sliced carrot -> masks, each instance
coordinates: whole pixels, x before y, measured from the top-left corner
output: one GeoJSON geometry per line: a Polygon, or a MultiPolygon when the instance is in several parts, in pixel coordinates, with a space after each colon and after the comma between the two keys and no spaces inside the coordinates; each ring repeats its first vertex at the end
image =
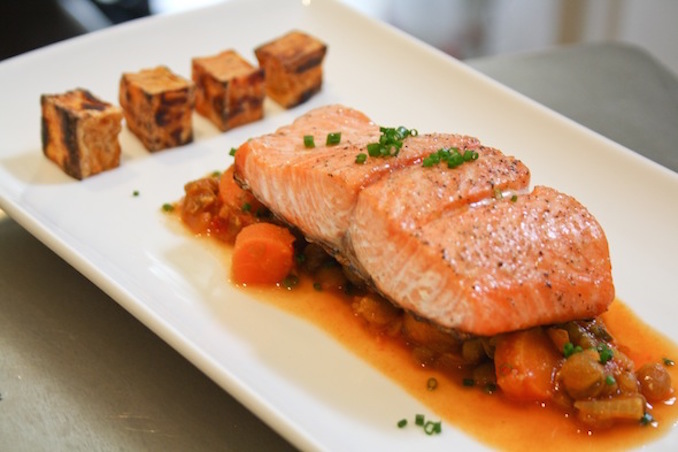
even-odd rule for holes
{"type": "Polygon", "coordinates": [[[294,254],[293,243],[295,239],[288,229],[268,223],[261,222],[247,226],[240,231],[236,238],[232,258],[232,275],[235,282],[239,284],[274,284],[283,280],[291,272],[294,262],[294,254]]]}
{"type": "Polygon", "coordinates": [[[219,195],[222,201],[232,212],[237,213],[241,212],[248,213],[255,213],[264,206],[250,192],[243,189],[234,181],[234,166],[230,166],[221,176],[219,186],[219,195]]]}
{"type": "Polygon", "coordinates": [[[548,401],[553,397],[554,389],[554,376],[563,356],[557,353],[550,339],[541,327],[512,333],[499,337],[494,354],[495,368],[497,379],[497,383],[507,397],[514,400],[527,402],[532,401],[548,401]]]}

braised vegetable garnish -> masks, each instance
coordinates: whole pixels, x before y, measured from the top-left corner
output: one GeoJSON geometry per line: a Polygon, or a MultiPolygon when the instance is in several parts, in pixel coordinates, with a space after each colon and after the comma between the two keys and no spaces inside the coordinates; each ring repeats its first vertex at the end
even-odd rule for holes
{"type": "Polygon", "coordinates": [[[236,238],[232,258],[232,272],[235,282],[241,284],[269,284],[282,283],[283,287],[292,288],[298,283],[298,277],[290,273],[294,265],[294,251],[293,244],[295,240],[294,236],[284,227],[262,222],[252,224],[242,229],[236,238]]]}
{"type": "MultiPolygon", "coordinates": [[[[271,284],[287,290],[296,290],[305,284],[318,292],[339,294],[348,301],[348,309],[370,331],[403,346],[419,366],[439,372],[458,386],[520,403],[533,403],[559,410],[586,430],[604,429],[619,423],[659,425],[652,414],[653,405],[671,400],[674,395],[669,369],[676,364],[672,359],[655,357],[653,362],[633,362],[608,331],[602,317],[535,327],[490,337],[467,335],[444,330],[409,313],[369,290],[349,270],[344,268],[319,245],[307,242],[284,226],[272,223],[272,216],[258,213],[267,210],[258,200],[238,186],[233,178],[233,170],[229,169],[220,175],[213,174],[185,185],[185,198],[177,204],[183,221],[195,233],[209,235],[235,245],[232,256],[233,281],[242,284],[271,284]]],[[[413,422],[428,434],[440,433],[440,422],[427,421],[423,415],[417,415],[413,422]]],[[[441,386],[442,381],[437,377],[426,377],[426,390],[436,392],[430,397],[439,397],[450,385],[441,386]]],[[[384,129],[384,136],[399,137],[413,136],[410,130],[384,129]]],[[[397,422],[400,429],[407,425],[407,419],[397,422]]],[[[170,211],[175,207],[165,203],[163,210],[170,211]]],[[[441,162],[446,153],[436,153],[441,162]]]]}

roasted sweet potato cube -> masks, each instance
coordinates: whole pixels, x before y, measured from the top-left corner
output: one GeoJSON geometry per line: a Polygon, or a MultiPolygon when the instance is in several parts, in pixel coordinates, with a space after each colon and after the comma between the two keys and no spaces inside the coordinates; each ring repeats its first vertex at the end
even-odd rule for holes
{"type": "Polygon", "coordinates": [[[226,130],[261,119],[263,115],[263,103],[265,94],[263,69],[255,67],[245,60],[235,50],[227,50],[213,56],[194,58],[192,62],[192,78],[196,87],[195,105],[196,111],[210,120],[222,131],[226,130]]]}
{"type": "Polygon", "coordinates": [[[120,79],[119,102],[123,109],[125,119],[128,127],[141,141],[148,150],[155,151],[182,145],[193,141],[192,114],[194,103],[195,90],[193,82],[173,73],[166,66],[160,66],[150,69],[145,69],[135,73],[124,73],[120,79]]]}
{"type": "Polygon", "coordinates": [[[41,95],[42,129],[42,148],[45,155],[59,166],[69,175],[80,180],[90,176],[119,166],[121,150],[118,138],[121,129],[122,113],[120,108],[97,98],[87,90],[81,88],[59,94],[45,94],[41,95]]]}
{"type": "Polygon", "coordinates": [[[323,43],[310,35],[297,31],[293,31],[283,36],[263,45],[254,50],[260,65],[265,70],[266,86],[266,94],[279,104],[286,108],[291,108],[306,101],[321,89],[323,76],[322,64],[328,47],[323,43]]]}

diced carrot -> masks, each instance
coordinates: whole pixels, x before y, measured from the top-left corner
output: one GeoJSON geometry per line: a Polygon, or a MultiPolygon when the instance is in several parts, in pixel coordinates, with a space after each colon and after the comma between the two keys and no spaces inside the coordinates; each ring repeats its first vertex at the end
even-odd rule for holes
{"type": "Polygon", "coordinates": [[[536,328],[512,333],[499,337],[494,354],[495,368],[498,385],[509,399],[527,402],[532,401],[547,401],[552,398],[554,390],[554,376],[562,358],[561,354],[557,353],[551,341],[542,328],[536,328]]]}
{"type": "Polygon", "coordinates": [[[219,195],[223,203],[234,213],[245,212],[255,213],[264,206],[250,192],[243,189],[234,181],[234,166],[230,166],[221,176],[219,186],[219,195]]]}
{"type": "Polygon", "coordinates": [[[293,243],[295,239],[288,229],[274,224],[261,222],[250,225],[242,229],[236,238],[232,258],[232,275],[235,282],[239,284],[274,284],[283,280],[291,272],[294,262],[294,254],[293,243]]]}

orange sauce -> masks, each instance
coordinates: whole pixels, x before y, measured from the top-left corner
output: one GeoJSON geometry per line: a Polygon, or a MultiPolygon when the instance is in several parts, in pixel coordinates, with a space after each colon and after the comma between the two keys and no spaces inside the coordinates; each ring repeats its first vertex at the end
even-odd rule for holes
{"type": "MultiPolygon", "coordinates": [[[[678,419],[678,407],[674,404],[675,398],[654,407],[652,413],[658,425],[641,426],[637,423],[618,425],[606,430],[588,431],[557,409],[536,404],[517,404],[502,397],[500,391],[490,395],[477,388],[467,388],[462,383],[463,375],[423,367],[415,361],[410,351],[400,341],[374,331],[355,315],[347,298],[338,294],[314,290],[312,282],[302,277],[300,284],[291,290],[274,287],[243,288],[248,294],[316,324],[353,352],[404,388],[438,416],[489,446],[504,449],[556,450],[625,449],[646,444],[669,432],[678,419]],[[427,380],[435,376],[439,385],[432,391],[427,389],[427,380]]],[[[638,366],[648,362],[660,362],[665,357],[678,358],[678,346],[645,324],[625,305],[617,300],[603,317],[610,333],[616,338],[617,343],[638,366]]],[[[674,382],[678,381],[678,365],[668,369],[674,382]]],[[[412,417],[413,413],[402,413],[402,417],[412,417]]],[[[398,419],[393,418],[394,428],[398,419]]]]}
{"type": "MultiPolygon", "coordinates": [[[[461,381],[468,376],[461,371],[448,370],[442,371],[422,366],[414,358],[411,351],[400,338],[390,337],[367,326],[365,321],[354,313],[350,297],[335,292],[315,290],[310,278],[302,274],[298,285],[291,290],[273,286],[242,288],[247,294],[314,323],[350,350],[394,381],[419,400],[435,414],[488,446],[502,449],[531,450],[571,450],[628,449],[650,443],[671,430],[678,422],[678,409],[675,390],[678,379],[678,366],[667,367],[674,385],[674,397],[653,407],[652,414],[657,422],[647,426],[634,422],[616,425],[609,429],[588,430],[558,408],[536,404],[521,404],[507,400],[498,390],[490,394],[478,388],[464,386],[461,381]],[[427,383],[432,376],[438,381],[434,391],[428,390],[427,383]]],[[[618,299],[608,312],[602,316],[608,330],[615,339],[617,347],[633,360],[638,368],[647,363],[662,362],[663,357],[678,360],[678,346],[643,322],[618,299]]],[[[224,252],[223,257],[226,262],[230,262],[231,247],[218,240],[211,241],[224,252]]],[[[394,430],[398,421],[416,413],[400,413],[393,420],[394,430]]],[[[218,237],[219,223],[211,226],[218,237]]]]}

